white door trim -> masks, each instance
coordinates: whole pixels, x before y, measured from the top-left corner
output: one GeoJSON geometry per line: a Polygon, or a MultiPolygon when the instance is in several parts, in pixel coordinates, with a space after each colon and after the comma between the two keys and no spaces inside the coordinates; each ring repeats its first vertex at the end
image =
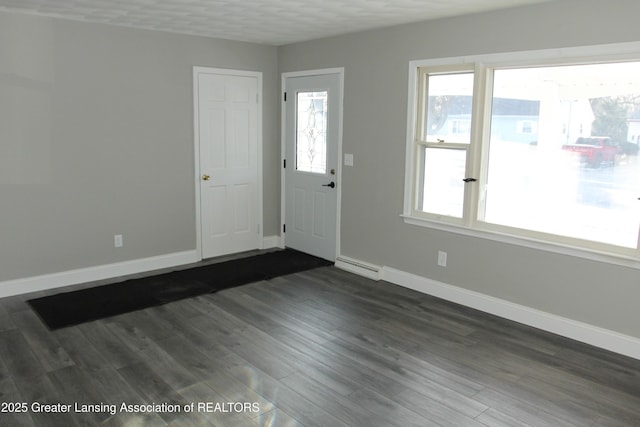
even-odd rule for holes
{"type": "Polygon", "coordinates": [[[282,73],[281,78],[281,156],[280,164],[281,176],[281,221],[280,225],[281,239],[281,247],[286,247],[286,233],[282,232],[285,223],[286,205],[285,176],[283,165],[286,154],[286,115],[284,97],[287,78],[335,74],[339,75],[340,97],[339,101],[340,109],[338,124],[337,170],[337,192],[336,225],[336,260],[340,255],[341,215],[342,183],[342,152],[343,130],[344,71],[344,67],[321,69],[282,73]]]}
{"type": "Polygon", "coordinates": [[[200,161],[199,120],[198,114],[199,108],[199,98],[198,75],[201,73],[218,74],[242,77],[253,77],[257,79],[258,88],[257,133],[257,142],[258,204],[259,208],[257,217],[258,222],[260,249],[262,249],[264,244],[263,231],[263,146],[262,121],[263,97],[262,72],[195,66],[193,68],[193,97],[194,135],[194,164],[195,210],[196,234],[196,253],[199,261],[203,259],[202,250],[201,209],[201,189],[200,182],[201,178],[200,161]]]}

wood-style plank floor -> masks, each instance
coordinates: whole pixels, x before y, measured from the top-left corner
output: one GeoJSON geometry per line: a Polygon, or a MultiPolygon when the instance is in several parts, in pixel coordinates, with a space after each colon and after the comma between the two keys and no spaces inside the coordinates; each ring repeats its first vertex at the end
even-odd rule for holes
{"type": "Polygon", "coordinates": [[[640,362],[383,282],[375,282],[330,266],[51,332],[24,302],[34,294],[0,299],[0,402],[4,402],[0,418],[1,426],[319,426],[640,426],[640,362]],[[179,405],[180,412],[132,408],[131,412],[122,410],[121,405],[179,405]],[[56,404],[101,405],[82,413],[72,406],[70,413],[44,412],[61,408],[56,404]],[[15,413],[20,403],[26,403],[27,412],[15,413]],[[185,412],[184,407],[194,403],[194,412],[185,412]],[[36,404],[54,404],[44,409],[36,404]],[[249,411],[235,411],[248,406],[249,411]]]}

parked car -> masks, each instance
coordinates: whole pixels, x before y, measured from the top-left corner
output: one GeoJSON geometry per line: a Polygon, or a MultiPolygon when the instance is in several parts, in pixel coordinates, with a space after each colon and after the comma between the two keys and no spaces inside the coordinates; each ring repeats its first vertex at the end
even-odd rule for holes
{"type": "Polygon", "coordinates": [[[579,137],[574,144],[564,144],[561,149],[576,153],[580,155],[582,161],[594,167],[599,167],[605,165],[615,165],[616,156],[622,153],[618,144],[614,142],[608,137],[591,136],[589,137],[579,137]]]}
{"type": "Polygon", "coordinates": [[[627,141],[625,142],[620,143],[620,148],[623,154],[630,155],[637,155],[639,152],[639,147],[638,143],[630,142],[627,141]]]}

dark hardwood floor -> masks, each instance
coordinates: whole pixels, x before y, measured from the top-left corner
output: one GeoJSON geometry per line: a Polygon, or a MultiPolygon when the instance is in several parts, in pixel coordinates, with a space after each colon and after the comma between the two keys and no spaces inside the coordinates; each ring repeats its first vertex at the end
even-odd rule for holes
{"type": "Polygon", "coordinates": [[[46,328],[24,301],[35,295],[24,295],[0,300],[0,391],[3,404],[0,421],[1,426],[228,426],[439,426],[640,426],[640,362],[386,283],[376,282],[329,267],[317,269],[51,332],[46,328]],[[71,406],[70,413],[44,412],[62,408],[56,404],[99,405],[84,413],[71,406]],[[132,408],[131,412],[122,410],[121,405],[165,405],[160,408],[132,408]],[[27,403],[26,413],[15,413],[20,403],[27,403]],[[180,412],[167,411],[168,405],[179,405],[180,412]],[[183,407],[194,403],[194,412],[186,412],[183,407]],[[44,409],[36,404],[54,404],[44,409]]]}

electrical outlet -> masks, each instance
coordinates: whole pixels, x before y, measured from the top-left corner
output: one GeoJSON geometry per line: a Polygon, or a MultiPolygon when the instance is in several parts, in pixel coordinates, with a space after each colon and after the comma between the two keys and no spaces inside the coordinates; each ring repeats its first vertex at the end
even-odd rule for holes
{"type": "Polygon", "coordinates": [[[438,252],[438,258],[437,262],[438,266],[446,267],[447,263],[447,252],[439,251],[438,252]]]}
{"type": "Polygon", "coordinates": [[[114,235],[114,247],[118,248],[123,247],[123,236],[121,235],[114,235]]]}

